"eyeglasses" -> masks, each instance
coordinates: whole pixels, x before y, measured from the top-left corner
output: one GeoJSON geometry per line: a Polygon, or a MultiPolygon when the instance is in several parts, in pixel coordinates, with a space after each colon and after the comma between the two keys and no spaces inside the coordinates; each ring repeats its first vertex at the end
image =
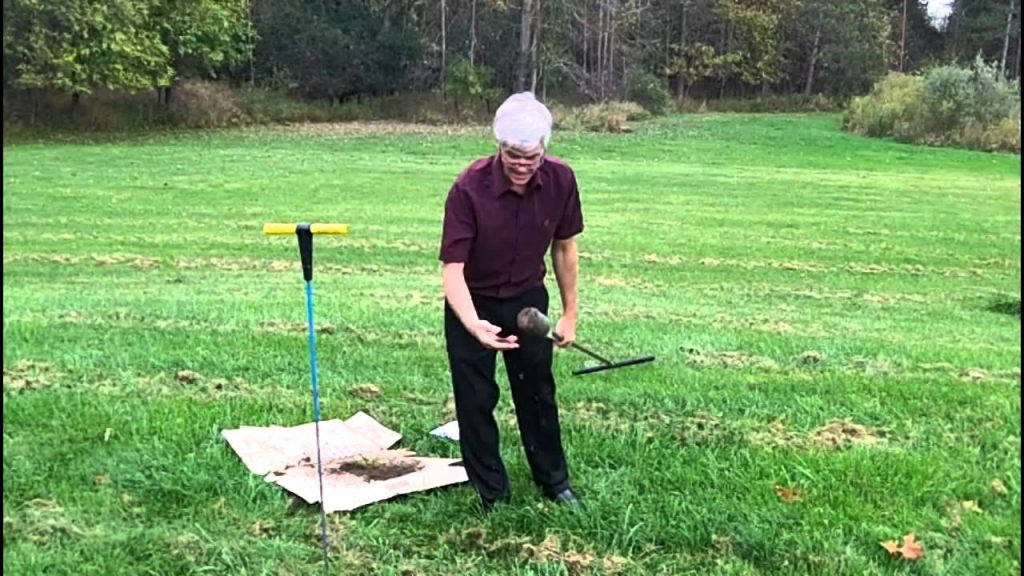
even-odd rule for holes
{"type": "Polygon", "coordinates": [[[514,150],[503,147],[501,149],[502,159],[507,163],[515,165],[528,166],[532,166],[540,163],[544,155],[544,151],[524,155],[514,150]]]}

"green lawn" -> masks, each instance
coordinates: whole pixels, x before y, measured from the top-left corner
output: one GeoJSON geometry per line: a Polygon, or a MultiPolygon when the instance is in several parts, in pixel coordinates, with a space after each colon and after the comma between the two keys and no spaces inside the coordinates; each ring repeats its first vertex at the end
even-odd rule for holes
{"type": "MultiPolygon", "coordinates": [[[[570,350],[555,356],[564,436],[574,483],[590,506],[579,514],[544,503],[533,487],[515,429],[507,387],[499,407],[504,455],[513,478],[514,503],[484,519],[468,484],[397,499],[331,518],[333,574],[1018,574],[1020,569],[1020,230],[1020,157],[910,146],[843,135],[836,116],[689,116],[656,120],[621,136],[556,133],[551,151],[575,166],[588,227],[582,237],[579,342],[616,357],[655,353],[656,363],[582,377],[570,376],[588,358],[570,350]],[[914,532],[926,555],[914,564],[888,555],[879,543],[914,532]],[[798,491],[796,502],[779,498],[775,486],[798,491]]],[[[324,418],[345,418],[362,409],[404,436],[400,444],[423,455],[458,457],[457,446],[427,433],[450,417],[437,252],[444,198],[454,177],[468,161],[493,150],[486,130],[401,132],[317,128],[152,136],[119,141],[4,144],[4,568],[14,574],[309,574],[319,571],[318,511],[247,471],[219,433],[242,425],[297,424],[312,420],[303,286],[294,239],[261,235],[264,221],[339,221],[352,225],[349,237],[317,237],[317,321],[326,326],[318,341],[324,418]],[[368,383],[380,388],[378,396],[359,394],[368,383]],[[185,369],[200,375],[195,382],[177,378],[185,369]]]]}

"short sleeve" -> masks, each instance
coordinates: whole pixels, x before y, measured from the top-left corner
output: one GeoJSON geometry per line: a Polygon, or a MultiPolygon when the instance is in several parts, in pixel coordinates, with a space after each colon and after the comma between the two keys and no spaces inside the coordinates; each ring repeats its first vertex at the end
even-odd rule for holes
{"type": "Polygon", "coordinates": [[[574,175],[570,175],[566,202],[561,219],[558,224],[555,230],[554,237],[557,240],[565,240],[574,237],[583,231],[584,227],[583,217],[579,192],[576,180],[574,175]]]}
{"type": "Polygon", "coordinates": [[[439,259],[444,263],[451,263],[466,262],[469,256],[477,230],[475,215],[468,194],[457,181],[449,192],[445,205],[444,217],[439,259]]]}

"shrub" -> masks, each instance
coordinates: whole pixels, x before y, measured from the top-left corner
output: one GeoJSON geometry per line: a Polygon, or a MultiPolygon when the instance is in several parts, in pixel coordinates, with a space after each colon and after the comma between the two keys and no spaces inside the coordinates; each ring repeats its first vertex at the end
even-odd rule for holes
{"type": "Polygon", "coordinates": [[[472,64],[467,60],[458,57],[449,68],[449,75],[446,88],[453,101],[457,114],[461,115],[466,107],[482,103],[488,113],[500,97],[500,92],[495,86],[495,73],[490,67],[472,64]]]}
{"type": "Polygon", "coordinates": [[[665,84],[656,76],[648,71],[636,70],[628,78],[626,96],[628,100],[639,104],[651,114],[656,115],[666,114],[673,106],[673,100],[665,84]]]}
{"type": "Polygon", "coordinates": [[[174,88],[170,101],[170,110],[176,125],[195,128],[208,128],[233,126],[245,123],[248,119],[239,104],[238,92],[221,83],[197,81],[185,81],[174,88]]]}
{"type": "Polygon", "coordinates": [[[844,128],[852,133],[877,137],[892,137],[898,140],[933,145],[952,145],[988,151],[1006,151],[1020,153],[1020,91],[1018,82],[1009,82],[998,76],[995,68],[978,59],[971,68],[941,66],[931,69],[923,76],[910,76],[892,73],[878,82],[868,95],[852,100],[844,118],[844,128]]]}
{"type": "Polygon", "coordinates": [[[897,73],[892,73],[881,80],[867,97],[856,98],[851,102],[845,121],[846,128],[854,133],[871,136],[911,136],[915,122],[913,118],[920,106],[922,86],[921,78],[897,73]]]}
{"type": "Polygon", "coordinates": [[[924,106],[924,132],[935,134],[951,133],[966,123],[971,105],[972,92],[971,85],[971,71],[953,66],[943,66],[934,69],[925,76],[921,92],[922,102],[924,106]]]}
{"type": "Polygon", "coordinates": [[[558,126],[569,130],[584,130],[598,132],[609,132],[613,133],[630,132],[629,122],[649,119],[652,115],[645,108],[634,102],[611,101],[609,102],[593,104],[573,109],[556,108],[555,117],[558,126]]]}
{"type": "Polygon", "coordinates": [[[702,113],[710,112],[723,113],[793,113],[816,112],[830,112],[838,110],[838,104],[825,95],[817,94],[812,96],[798,95],[772,95],[741,99],[689,100],[681,101],[677,107],[680,111],[702,113]]]}

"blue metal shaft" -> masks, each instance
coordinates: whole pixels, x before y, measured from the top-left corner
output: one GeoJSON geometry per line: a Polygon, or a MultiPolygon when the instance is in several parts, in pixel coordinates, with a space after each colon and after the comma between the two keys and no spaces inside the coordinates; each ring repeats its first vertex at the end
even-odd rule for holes
{"type": "Polygon", "coordinates": [[[312,380],[312,389],[316,436],[317,458],[317,466],[319,482],[321,533],[321,541],[325,571],[328,567],[328,547],[327,524],[324,499],[323,472],[323,465],[321,455],[320,429],[319,425],[321,416],[320,411],[320,405],[317,364],[312,281],[306,281],[306,293],[310,356],[312,380]]]}

